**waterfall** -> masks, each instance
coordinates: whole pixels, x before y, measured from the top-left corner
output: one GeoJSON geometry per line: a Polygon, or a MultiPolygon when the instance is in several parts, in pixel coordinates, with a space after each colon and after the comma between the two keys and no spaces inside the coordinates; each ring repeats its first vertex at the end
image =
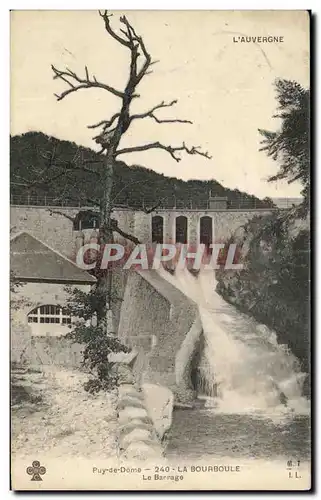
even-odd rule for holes
{"type": "Polygon", "coordinates": [[[212,404],[216,412],[233,413],[258,413],[264,415],[309,414],[309,402],[301,393],[306,374],[302,373],[297,359],[286,346],[278,343],[276,334],[266,326],[258,323],[229,304],[215,291],[216,283],[214,271],[202,269],[196,278],[186,269],[176,269],[173,276],[161,267],[159,274],[197,304],[202,322],[205,344],[202,363],[200,368],[201,384],[212,397],[212,404]]]}

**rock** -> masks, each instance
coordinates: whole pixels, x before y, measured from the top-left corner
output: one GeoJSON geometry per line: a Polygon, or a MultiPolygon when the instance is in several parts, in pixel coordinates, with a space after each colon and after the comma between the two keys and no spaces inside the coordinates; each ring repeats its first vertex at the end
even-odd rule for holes
{"type": "Polygon", "coordinates": [[[147,425],[151,425],[154,429],[152,420],[148,415],[145,417],[132,418],[131,423],[137,423],[135,424],[142,423],[147,425]]]}
{"type": "Polygon", "coordinates": [[[143,393],[138,391],[133,383],[127,384],[129,383],[124,383],[126,384],[120,384],[118,388],[118,394],[119,398],[126,395],[131,396],[138,398],[142,400],[144,399],[144,397],[143,393]]]}
{"type": "Polygon", "coordinates": [[[135,380],[134,376],[130,367],[124,364],[120,364],[117,368],[118,379],[118,383],[119,385],[126,384],[134,384],[135,380]]]}
{"type": "Polygon", "coordinates": [[[117,408],[120,410],[126,407],[132,407],[145,408],[143,400],[132,396],[125,396],[121,398],[120,399],[117,404],[117,408]]]}
{"type": "Polygon", "coordinates": [[[124,434],[126,435],[121,435],[120,440],[120,446],[122,449],[126,449],[129,445],[131,443],[137,441],[147,441],[151,440],[152,441],[154,437],[151,431],[147,429],[138,428],[134,428],[131,432],[124,434]]]}
{"type": "Polygon", "coordinates": [[[118,419],[120,424],[124,424],[129,422],[133,419],[137,419],[137,418],[141,419],[148,418],[148,415],[146,409],[133,407],[130,406],[125,408],[120,411],[119,410],[119,414],[118,419]]]}
{"type": "Polygon", "coordinates": [[[163,453],[162,447],[158,445],[153,442],[137,441],[136,442],[130,443],[125,452],[124,455],[128,460],[133,459],[146,460],[155,457],[161,457],[163,453]]]}
{"type": "Polygon", "coordinates": [[[130,367],[132,367],[138,354],[136,351],[132,351],[128,353],[120,352],[114,353],[110,353],[108,356],[108,361],[114,363],[118,363],[127,365],[130,367]]]}
{"type": "Polygon", "coordinates": [[[178,401],[174,403],[174,408],[179,409],[192,409],[196,406],[192,403],[183,403],[178,401]]]}
{"type": "Polygon", "coordinates": [[[174,400],[174,396],[171,390],[166,387],[158,385],[145,383],[141,386],[145,397],[145,402],[148,413],[153,422],[155,428],[158,436],[161,440],[166,431],[171,427],[172,421],[172,416],[174,400]]]}
{"type": "Polygon", "coordinates": [[[119,430],[120,434],[124,435],[131,432],[133,430],[137,428],[138,429],[142,429],[154,432],[154,428],[151,419],[148,423],[143,421],[139,419],[133,419],[133,420],[121,426],[119,430]]]}

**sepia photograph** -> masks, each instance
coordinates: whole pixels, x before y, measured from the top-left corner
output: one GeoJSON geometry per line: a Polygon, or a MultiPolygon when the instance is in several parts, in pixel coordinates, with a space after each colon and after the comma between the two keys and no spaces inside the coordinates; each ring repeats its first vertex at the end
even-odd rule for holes
{"type": "Polygon", "coordinates": [[[11,488],[16,491],[203,491],[309,491],[311,487],[311,444],[310,155],[310,50],[311,12],[304,10],[124,10],[12,10],[10,14],[10,344],[11,488]]]}

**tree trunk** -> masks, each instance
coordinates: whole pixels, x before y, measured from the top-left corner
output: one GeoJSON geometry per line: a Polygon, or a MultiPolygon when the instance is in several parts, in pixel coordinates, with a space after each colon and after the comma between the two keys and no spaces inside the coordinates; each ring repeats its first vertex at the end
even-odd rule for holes
{"type": "MultiPolygon", "coordinates": [[[[112,155],[107,153],[103,166],[104,176],[104,194],[101,202],[100,213],[99,243],[103,251],[104,245],[113,243],[113,232],[111,226],[112,200],[113,172],[113,164],[114,160],[112,155]]],[[[101,323],[106,333],[109,334],[113,332],[113,322],[111,305],[112,285],[112,269],[109,267],[101,272],[99,269],[98,287],[102,292],[105,298],[104,305],[98,315],[98,323],[101,323]]]]}

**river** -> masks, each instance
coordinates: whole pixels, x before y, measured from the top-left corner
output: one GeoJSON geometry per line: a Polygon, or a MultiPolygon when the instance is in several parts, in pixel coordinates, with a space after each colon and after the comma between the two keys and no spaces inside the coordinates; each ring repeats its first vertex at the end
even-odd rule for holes
{"type": "Polygon", "coordinates": [[[251,459],[256,458],[282,460],[309,460],[310,450],[310,403],[302,392],[306,374],[302,373],[298,361],[286,346],[278,343],[276,333],[224,301],[215,291],[216,283],[213,271],[201,271],[196,278],[185,269],[177,271],[172,275],[161,269],[160,274],[197,304],[202,323],[205,345],[200,365],[200,371],[206,393],[198,396],[203,399],[203,407],[196,409],[176,409],[173,414],[173,423],[168,438],[167,453],[168,457],[202,458],[208,456],[251,459]]]}
{"type": "Polygon", "coordinates": [[[232,414],[216,413],[210,409],[194,410],[180,409],[173,412],[173,421],[168,440],[166,455],[170,458],[203,459],[207,456],[218,458],[251,459],[282,460],[285,466],[288,460],[297,461],[308,461],[310,457],[310,433],[309,418],[305,416],[298,416],[282,422],[276,422],[267,418],[244,414],[232,414]]]}

